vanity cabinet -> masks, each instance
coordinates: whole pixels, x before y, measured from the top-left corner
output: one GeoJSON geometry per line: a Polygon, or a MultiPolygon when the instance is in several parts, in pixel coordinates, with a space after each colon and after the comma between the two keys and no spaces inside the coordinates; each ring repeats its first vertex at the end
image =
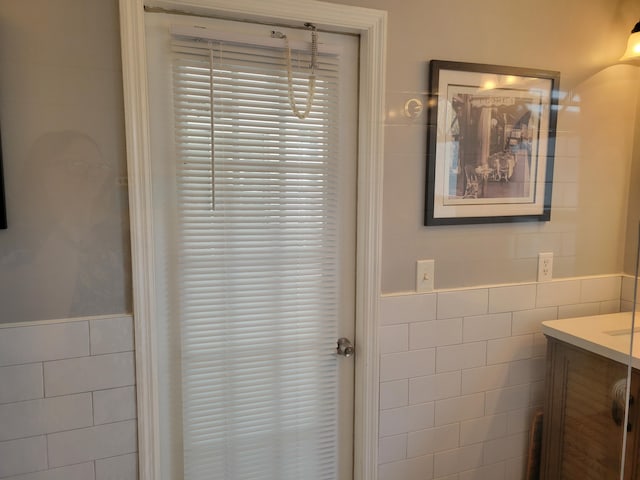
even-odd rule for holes
{"type": "MultiPolygon", "coordinates": [[[[620,393],[627,375],[627,366],[612,360],[548,336],[546,375],[546,391],[542,438],[541,471],[541,480],[620,480],[620,454],[622,447],[624,412],[624,395],[620,393]],[[616,403],[616,397],[622,400],[616,403]]],[[[629,417],[625,479],[640,480],[639,438],[640,426],[636,405],[640,400],[640,374],[635,368],[632,372],[631,392],[632,398],[629,417]]]]}

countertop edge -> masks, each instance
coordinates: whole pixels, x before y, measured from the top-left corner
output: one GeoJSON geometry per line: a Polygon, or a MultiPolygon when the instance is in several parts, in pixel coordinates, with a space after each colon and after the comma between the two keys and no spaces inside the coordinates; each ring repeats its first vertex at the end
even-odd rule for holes
{"type": "MultiPolygon", "coordinates": [[[[565,342],[604,357],[626,365],[628,361],[630,352],[630,335],[620,334],[620,332],[631,329],[632,312],[619,312],[619,313],[580,317],[557,320],[542,321],[542,334],[565,342]]],[[[633,339],[634,353],[632,363],[632,367],[640,370],[640,349],[638,345],[639,341],[633,339]]]]}

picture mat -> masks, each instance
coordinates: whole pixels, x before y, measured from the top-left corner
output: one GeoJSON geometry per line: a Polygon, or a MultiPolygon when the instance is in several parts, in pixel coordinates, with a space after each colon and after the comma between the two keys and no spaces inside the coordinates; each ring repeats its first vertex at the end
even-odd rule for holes
{"type": "Polygon", "coordinates": [[[438,92],[445,93],[438,96],[437,140],[435,161],[434,204],[433,218],[541,215],[545,207],[545,179],[547,163],[548,137],[550,116],[552,79],[440,69],[439,73],[438,92]],[[526,105],[535,117],[536,134],[531,144],[529,175],[529,190],[525,195],[510,197],[468,198],[454,198],[450,195],[451,157],[452,140],[448,136],[448,130],[451,124],[453,98],[461,95],[474,96],[480,104],[483,98],[489,103],[500,104],[503,97],[505,104],[511,102],[515,105],[526,105]]]}

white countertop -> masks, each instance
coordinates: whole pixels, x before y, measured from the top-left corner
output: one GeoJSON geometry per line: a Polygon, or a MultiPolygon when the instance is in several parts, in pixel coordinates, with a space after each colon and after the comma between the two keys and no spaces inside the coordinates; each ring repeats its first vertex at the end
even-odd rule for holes
{"type": "MultiPolygon", "coordinates": [[[[542,331],[546,335],[576,346],[627,365],[630,347],[632,313],[630,311],[618,313],[547,321],[542,322],[542,331]]],[[[632,366],[640,370],[640,313],[635,316],[635,331],[632,366]]]]}

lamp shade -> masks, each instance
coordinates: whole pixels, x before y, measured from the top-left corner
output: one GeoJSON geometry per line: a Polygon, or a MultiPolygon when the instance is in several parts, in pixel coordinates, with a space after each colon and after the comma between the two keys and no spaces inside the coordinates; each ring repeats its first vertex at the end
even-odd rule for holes
{"type": "Polygon", "coordinates": [[[629,38],[627,48],[624,54],[619,61],[640,61],[640,22],[638,22],[633,29],[629,38]]]}

